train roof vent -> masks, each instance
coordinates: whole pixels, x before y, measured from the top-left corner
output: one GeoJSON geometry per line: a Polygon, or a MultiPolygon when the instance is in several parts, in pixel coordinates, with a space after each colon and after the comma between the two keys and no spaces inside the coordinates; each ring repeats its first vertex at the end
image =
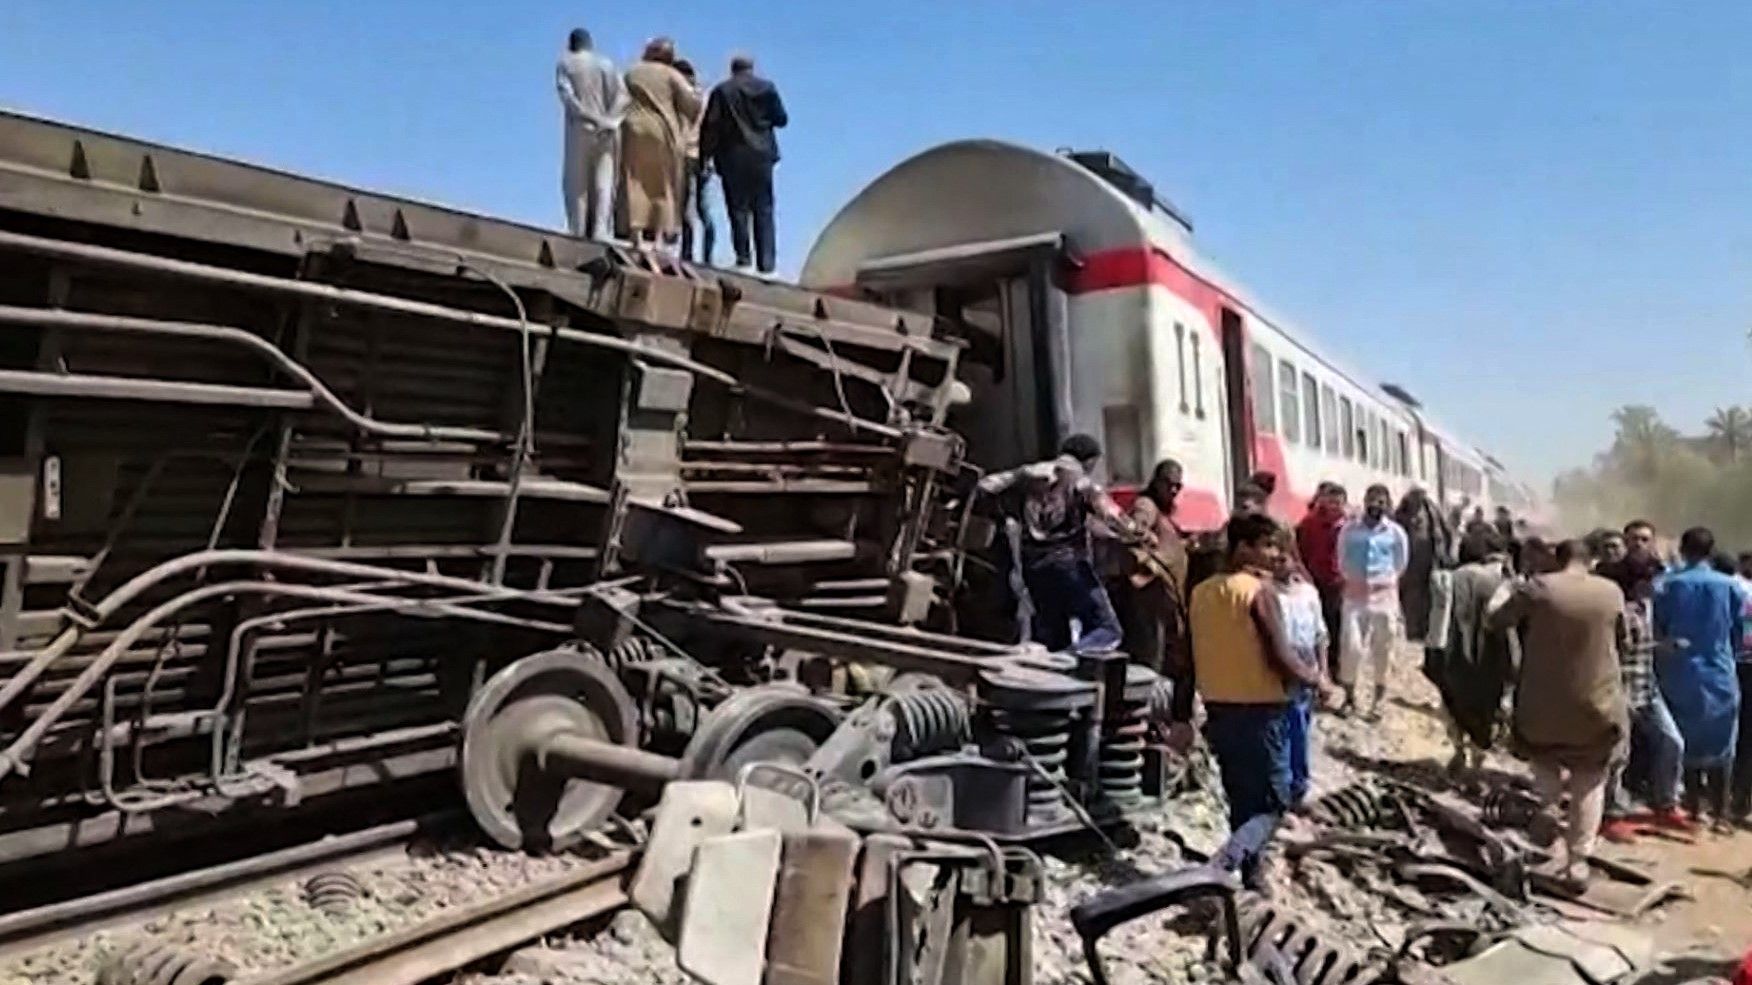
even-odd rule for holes
{"type": "Polygon", "coordinates": [[[1422,406],[1420,402],[1401,386],[1393,383],[1383,383],[1381,388],[1386,394],[1411,408],[1416,409],[1422,406]]]}
{"type": "Polygon", "coordinates": [[[1102,150],[1077,151],[1066,149],[1061,152],[1064,156],[1100,177],[1147,210],[1158,210],[1189,232],[1193,229],[1191,219],[1173,205],[1158,196],[1152,184],[1110,151],[1102,150]]]}

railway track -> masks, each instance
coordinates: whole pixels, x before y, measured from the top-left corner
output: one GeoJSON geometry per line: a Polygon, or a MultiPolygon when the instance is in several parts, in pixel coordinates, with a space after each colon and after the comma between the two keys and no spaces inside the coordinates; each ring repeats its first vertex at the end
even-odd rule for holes
{"type": "Polygon", "coordinates": [[[622,878],[634,854],[622,850],[572,871],[504,895],[443,912],[430,919],[342,951],[244,981],[249,985],[414,985],[460,970],[471,964],[563,928],[610,913],[626,902],[622,878]]]}
{"type": "Polygon", "coordinates": [[[438,978],[537,938],[612,911],[624,903],[623,876],[636,852],[624,845],[603,847],[593,859],[567,854],[538,859],[484,845],[464,834],[460,811],[450,811],[368,828],[0,915],[0,980],[67,985],[294,985],[307,982],[412,983],[438,978]],[[293,948],[285,944],[297,934],[309,935],[293,948]]]}
{"type": "Polygon", "coordinates": [[[361,862],[373,856],[403,848],[413,837],[447,828],[461,821],[460,812],[451,811],[388,823],[219,864],[0,915],[0,966],[16,955],[107,926],[130,922],[155,911],[244,892],[269,882],[361,862]]]}

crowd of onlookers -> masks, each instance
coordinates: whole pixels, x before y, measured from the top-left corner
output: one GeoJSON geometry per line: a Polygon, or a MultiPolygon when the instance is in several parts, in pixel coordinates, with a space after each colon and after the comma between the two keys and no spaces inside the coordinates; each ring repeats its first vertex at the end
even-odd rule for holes
{"type": "Polygon", "coordinates": [[[1439,691],[1453,753],[1448,769],[1457,783],[1475,777],[1486,752],[1500,747],[1529,762],[1541,807],[1533,831],[1546,844],[1566,843],[1555,878],[1584,883],[1596,838],[1633,839],[1641,829],[1728,831],[1752,815],[1752,730],[1742,723],[1741,686],[1752,667],[1752,552],[1736,560],[1719,553],[1709,529],[1684,530],[1672,558],[1659,553],[1657,531],[1645,520],[1583,538],[1541,537],[1507,512],[1444,510],[1421,489],[1412,489],[1396,505],[1385,485],[1369,486],[1357,510],[1343,485],[1324,481],[1293,529],[1269,515],[1277,477],[1259,472],[1237,492],[1232,516],[1216,536],[1188,534],[1174,519],[1184,480],[1180,465],[1164,460],[1129,504],[1122,506],[1091,478],[1102,451],[1093,437],[1073,435],[1055,458],[986,477],[981,486],[1009,522],[1011,552],[1028,614],[1028,637],[1055,650],[1123,648],[1176,681],[1171,741],[1189,745],[1197,706],[1229,803],[1232,836],[1221,860],[1257,886],[1265,848],[1284,816],[1308,794],[1310,740],[1318,708],[1372,722],[1390,698],[1391,666],[1411,642],[1422,645],[1422,670],[1439,691]]]}
{"type": "Polygon", "coordinates": [[[678,255],[711,264],[716,235],[707,195],[715,174],[721,184],[736,266],[771,273],[776,263],[773,172],[780,155],[774,131],[787,125],[788,116],[775,85],[755,73],[754,59],[743,54],[731,58],[728,77],[705,93],[693,64],[678,55],[673,39],[659,37],[647,42],[640,61],[623,74],[595,48],[589,31],[574,29],[556,69],[556,84],[565,118],[562,189],[569,230],[573,235],[629,242],[637,248],[678,255]]]}

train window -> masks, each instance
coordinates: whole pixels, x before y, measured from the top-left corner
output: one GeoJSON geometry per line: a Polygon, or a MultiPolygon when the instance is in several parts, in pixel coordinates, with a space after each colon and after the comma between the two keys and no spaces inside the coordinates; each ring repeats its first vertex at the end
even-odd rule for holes
{"type": "Polygon", "coordinates": [[[1110,481],[1122,484],[1137,484],[1143,482],[1143,440],[1139,414],[1135,404],[1103,407],[1103,440],[1110,481]]]}
{"type": "Polygon", "coordinates": [[[1373,461],[1371,432],[1373,431],[1370,414],[1359,406],[1356,423],[1356,460],[1365,465],[1372,465],[1373,461]]]}
{"type": "Polygon", "coordinates": [[[1317,450],[1321,447],[1322,432],[1320,398],[1316,381],[1312,375],[1304,372],[1301,377],[1304,415],[1304,431],[1306,444],[1317,450]]]}
{"type": "Polygon", "coordinates": [[[1324,420],[1324,447],[1329,454],[1338,454],[1340,445],[1340,431],[1336,397],[1330,386],[1322,385],[1320,389],[1321,403],[1321,415],[1324,420]]]}
{"type": "Polygon", "coordinates": [[[1267,350],[1256,342],[1250,349],[1247,368],[1248,383],[1252,393],[1255,430],[1263,434],[1276,433],[1275,394],[1272,377],[1273,361],[1267,350]]]}
{"type": "Polygon", "coordinates": [[[1402,476],[1410,477],[1412,473],[1410,465],[1410,449],[1408,436],[1406,432],[1400,431],[1397,436],[1397,446],[1399,453],[1399,471],[1402,476]]]}
{"type": "Polygon", "coordinates": [[[1202,419],[1206,416],[1203,400],[1201,344],[1201,336],[1195,331],[1191,336],[1193,363],[1192,380],[1195,414],[1197,418],[1202,419]]]}
{"type": "Polygon", "coordinates": [[[1186,333],[1185,326],[1177,321],[1174,326],[1176,338],[1179,393],[1179,409],[1184,414],[1189,411],[1187,392],[1186,341],[1186,333]]]}
{"type": "Polygon", "coordinates": [[[1354,428],[1353,407],[1349,399],[1341,397],[1339,401],[1342,433],[1343,457],[1350,460],[1356,456],[1356,432],[1354,428]]]}
{"type": "Polygon", "coordinates": [[[1301,440],[1301,430],[1299,417],[1300,407],[1297,370],[1293,364],[1286,360],[1279,360],[1278,371],[1280,391],[1280,430],[1287,442],[1297,442],[1301,440]]]}

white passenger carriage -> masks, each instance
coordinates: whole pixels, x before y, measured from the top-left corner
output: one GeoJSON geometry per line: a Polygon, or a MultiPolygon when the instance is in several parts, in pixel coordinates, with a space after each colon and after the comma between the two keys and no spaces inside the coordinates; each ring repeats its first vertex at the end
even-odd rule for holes
{"type": "Polygon", "coordinates": [[[1212,528],[1225,518],[1236,487],[1258,469],[1279,475],[1273,514],[1297,520],[1321,479],[1338,480],[1357,498],[1377,481],[1399,494],[1420,484],[1447,505],[1531,507],[1530,497],[1488,456],[1429,423],[1413,395],[1346,369],[1195,251],[1190,222],[1120,161],[1105,152],[1050,154],[996,141],[970,139],[927,150],[876,178],[829,223],[810,252],[803,274],[804,284],[933,312],[969,341],[962,371],[975,395],[954,425],[968,435],[973,461],[992,469],[1047,455],[1062,435],[1081,430],[1098,436],[1107,450],[1108,477],[1117,489],[1136,488],[1157,460],[1173,457],[1186,467],[1180,518],[1190,528],[1212,528]]]}

